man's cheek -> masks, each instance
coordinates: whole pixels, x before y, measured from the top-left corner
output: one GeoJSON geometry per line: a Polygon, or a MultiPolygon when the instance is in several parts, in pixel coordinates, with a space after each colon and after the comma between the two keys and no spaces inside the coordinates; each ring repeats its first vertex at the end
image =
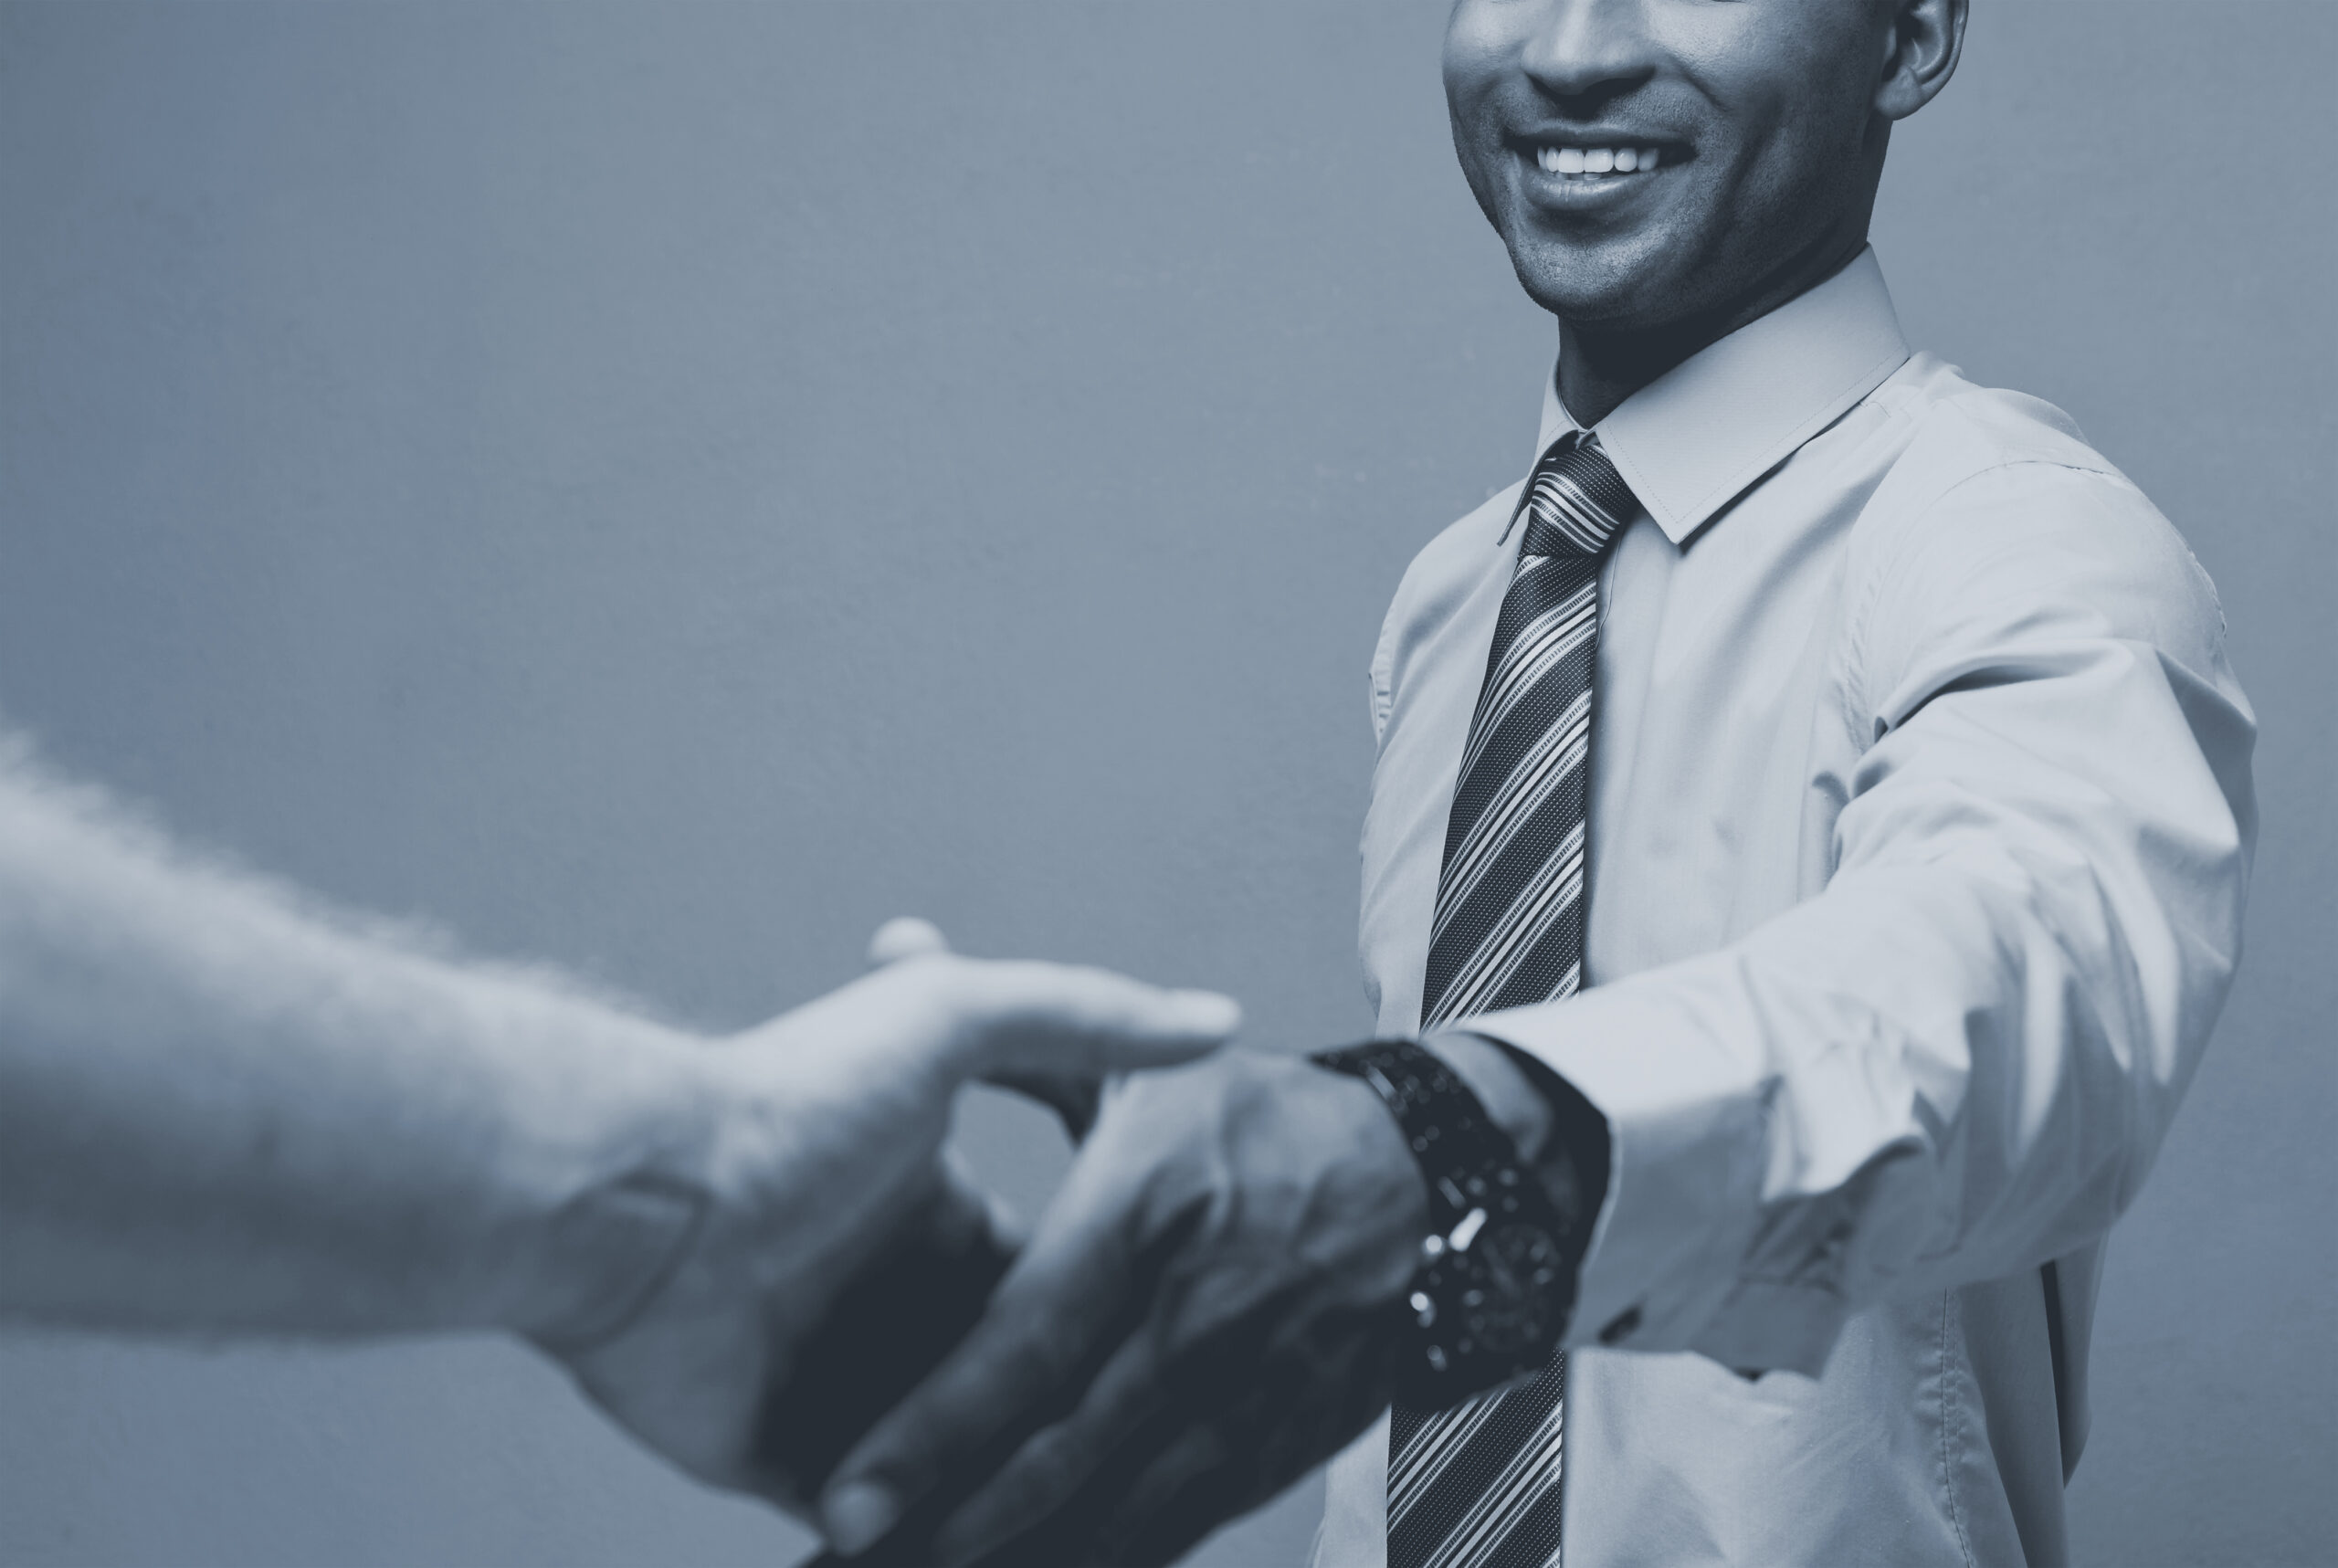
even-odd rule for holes
{"type": "Polygon", "coordinates": [[[1449,17],[1443,46],[1442,72],[1449,103],[1457,104],[1480,95],[1497,74],[1500,62],[1514,49],[1514,41],[1508,37],[1498,8],[1480,0],[1460,0],[1449,17]]]}

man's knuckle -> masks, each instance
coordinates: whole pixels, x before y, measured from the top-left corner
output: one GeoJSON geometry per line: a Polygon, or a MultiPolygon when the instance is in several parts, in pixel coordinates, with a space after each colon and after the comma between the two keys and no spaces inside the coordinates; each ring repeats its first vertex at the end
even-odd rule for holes
{"type": "Polygon", "coordinates": [[[1085,1447],[1079,1434],[1068,1426],[1056,1426],[1041,1432],[1031,1439],[1017,1462],[1016,1492],[1017,1500],[1027,1502],[1044,1500],[1072,1479],[1085,1447]]]}
{"type": "Polygon", "coordinates": [[[1051,1386],[1068,1372],[1071,1354],[1068,1335],[1053,1334],[1028,1338],[1013,1348],[1002,1361],[1003,1380],[1011,1385],[1028,1387],[1051,1386]]]}

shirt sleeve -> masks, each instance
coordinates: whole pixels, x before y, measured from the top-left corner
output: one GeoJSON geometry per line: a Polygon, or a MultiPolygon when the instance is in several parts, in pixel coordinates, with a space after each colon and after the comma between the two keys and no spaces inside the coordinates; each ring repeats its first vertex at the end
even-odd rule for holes
{"type": "Polygon", "coordinates": [[[1860,743],[1848,776],[1812,779],[1841,798],[1826,889],[1719,952],[1599,986],[1568,1002],[1485,1015],[1469,1026],[1547,1061],[1606,1115],[1614,1134],[1610,1189],[1583,1270],[1571,1342],[1700,1352],[1730,1365],[1817,1372],[1847,1316],[1877,1299],[2010,1276],[2099,1238],[2138,1192],[2203,1048],[2236,965],[2255,816],[2248,765],[2255,721],[2227,664],[2214,590],[2166,521],[2118,475],[2026,462],[1970,477],[1932,505],[1854,597],[1837,686],[1860,743]]]}

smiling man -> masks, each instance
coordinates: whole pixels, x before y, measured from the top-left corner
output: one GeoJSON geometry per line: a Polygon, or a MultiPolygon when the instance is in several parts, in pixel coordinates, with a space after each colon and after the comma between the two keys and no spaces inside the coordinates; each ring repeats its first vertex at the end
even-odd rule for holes
{"type": "Polygon", "coordinates": [[[942,1561],[996,1546],[1029,1563],[1161,1562],[1396,1401],[1332,1468],[1322,1568],[1547,1568],[1547,1564],[2045,1564],[2065,1559],[2061,1493],[2087,1433],[2086,1356],[2103,1237],[2148,1171],[2233,974],[2253,830],[2250,711],[2227,665],[2214,591],[2164,519],[2055,408],[1975,384],[1905,342],[1866,233],[1891,129],[1948,83],[1966,21],[1964,0],[1459,0],[1444,70],[1460,164],[1530,295],[1557,319],[1561,347],[1528,477],[1434,539],[1400,584],[1370,668],[1379,755],[1364,836],[1362,948],[1385,1041],[1303,1062],[1237,1051],[1133,1087],[1112,1102],[982,1330],[848,1461],[828,1495],[831,1527],[857,1545],[928,1494],[942,1561]]]}

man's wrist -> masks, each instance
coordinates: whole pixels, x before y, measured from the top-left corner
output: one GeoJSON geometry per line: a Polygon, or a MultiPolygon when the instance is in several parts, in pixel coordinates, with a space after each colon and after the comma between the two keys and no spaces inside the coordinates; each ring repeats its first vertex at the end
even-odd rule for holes
{"type": "Polygon", "coordinates": [[[1523,1161],[1539,1165],[1548,1149],[1553,1127],[1549,1104],[1509,1051],[1484,1037],[1458,1030],[1449,1030],[1422,1039],[1421,1045],[1444,1061],[1475,1095],[1495,1124],[1511,1139],[1523,1161]]]}
{"type": "Polygon", "coordinates": [[[1448,1060],[1413,1041],[1380,1040],[1314,1055],[1315,1064],[1369,1084],[1400,1129],[1431,1194],[1431,1233],[1423,1239],[1406,1303],[1412,1350],[1396,1363],[1398,1402],[1436,1409],[1543,1366],[1563,1340],[1571,1310],[1578,1251],[1569,1249],[1572,1226],[1556,1209],[1512,1140],[1448,1060]]]}
{"type": "Polygon", "coordinates": [[[1532,1164],[1555,1206],[1586,1241],[1606,1197],[1611,1154],[1611,1134],[1604,1117],[1559,1075],[1526,1054],[1485,1036],[1454,1027],[1423,1039],[1422,1046],[1444,1060],[1478,1097],[1490,1118],[1517,1145],[1522,1158],[1532,1164]]]}

